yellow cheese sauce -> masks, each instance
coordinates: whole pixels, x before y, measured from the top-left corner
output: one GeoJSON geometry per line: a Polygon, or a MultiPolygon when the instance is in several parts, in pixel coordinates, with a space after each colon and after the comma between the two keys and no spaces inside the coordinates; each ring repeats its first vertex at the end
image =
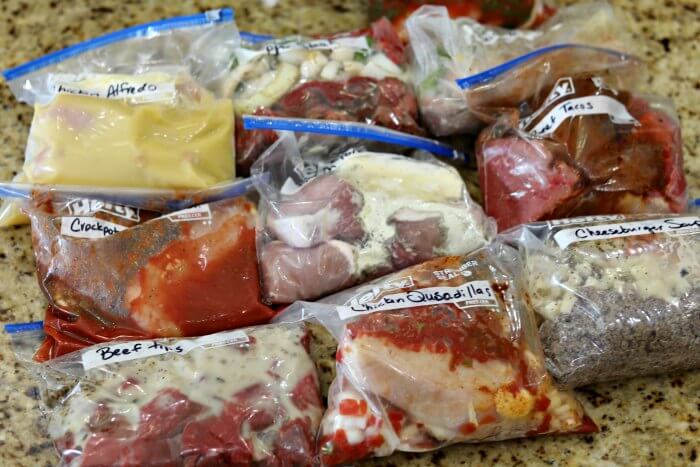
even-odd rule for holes
{"type": "Polygon", "coordinates": [[[197,90],[198,101],[186,102],[152,102],[135,104],[123,99],[107,99],[75,94],[57,94],[49,104],[36,106],[27,147],[24,174],[30,183],[52,184],[161,188],[203,188],[234,178],[234,126],[232,101],[225,99],[216,99],[204,90],[197,90]]]}

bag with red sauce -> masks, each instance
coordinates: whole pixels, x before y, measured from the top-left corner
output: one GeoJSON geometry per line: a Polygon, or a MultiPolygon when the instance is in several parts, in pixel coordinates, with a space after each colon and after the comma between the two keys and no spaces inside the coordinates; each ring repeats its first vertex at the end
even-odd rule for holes
{"type": "Polygon", "coordinates": [[[302,325],[265,325],[192,338],[119,341],[94,346],[48,361],[33,368],[42,380],[42,397],[48,421],[48,432],[61,458],[60,465],[82,466],[261,465],[311,466],[315,455],[315,438],[323,410],[315,366],[308,352],[308,337],[302,325]]]}
{"type": "Polygon", "coordinates": [[[571,393],[558,390],[546,370],[534,317],[521,301],[513,273],[506,268],[518,258],[514,250],[503,246],[490,246],[467,256],[444,257],[413,266],[356,288],[339,293],[316,303],[298,302],[277,319],[317,319],[338,338],[337,375],[329,390],[328,408],[322,420],[318,443],[322,465],[352,464],[365,458],[386,456],[396,451],[417,452],[434,450],[453,443],[491,441],[543,434],[596,432],[597,427],[571,393]]]}
{"type": "MultiPolygon", "coordinates": [[[[295,36],[245,45],[235,51],[231,72],[223,83],[222,94],[233,98],[237,118],[237,130],[241,130],[241,116],[245,114],[364,122],[422,136],[425,132],[418,122],[417,102],[407,73],[404,47],[390,23],[385,19],[373,23],[369,29],[321,38],[310,38],[295,36]]],[[[276,138],[273,132],[259,130],[237,135],[236,148],[238,168],[245,174],[257,158],[276,138]]]]}
{"type": "Polygon", "coordinates": [[[471,198],[458,171],[437,159],[432,154],[453,158],[459,157],[451,147],[435,141],[361,123],[272,118],[246,116],[245,127],[294,128],[294,132],[280,131],[279,138],[264,154],[253,168],[260,197],[259,260],[264,299],[269,303],[286,304],[299,300],[312,300],[404,267],[446,254],[465,254],[486,245],[494,232],[494,225],[471,198]]]}
{"type": "Polygon", "coordinates": [[[26,208],[32,220],[32,236],[39,284],[49,301],[45,319],[46,340],[35,357],[41,361],[93,344],[118,339],[157,337],[197,336],[234,328],[267,322],[275,313],[261,302],[255,243],[256,208],[246,197],[229,198],[162,215],[152,212],[98,200],[79,199],[58,202],[49,200],[38,197],[26,208]]]}
{"type": "Polygon", "coordinates": [[[503,111],[501,117],[481,133],[477,141],[476,152],[486,212],[497,220],[499,230],[533,221],[592,215],[674,212],[684,212],[687,204],[686,182],[684,177],[680,126],[671,104],[657,97],[643,96],[616,86],[617,81],[598,73],[562,74],[554,84],[533,88],[534,92],[517,105],[503,111]]]}
{"type": "Polygon", "coordinates": [[[641,73],[628,70],[628,62],[637,63],[634,59],[620,53],[630,51],[634,42],[623,26],[624,22],[607,2],[592,2],[561,8],[554,16],[534,30],[509,30],[480,24],[469,18],[451,19],[446,8],[430,5],[422,7],[405,22],[410,38],[413,77],[418,96],[421,117],[432,133],[438,136],[477,132],[484,124],[490,122],[492,115],[484,115],[483,108],[515,107],[542,86],[552,85],[563,73],[575,74],[581,71],[598,71],[618,74],[619,79],[633,82],[639,79],[641,73]],[[615,55],[607,53],[599,48],[619,51],[615,55]]]}

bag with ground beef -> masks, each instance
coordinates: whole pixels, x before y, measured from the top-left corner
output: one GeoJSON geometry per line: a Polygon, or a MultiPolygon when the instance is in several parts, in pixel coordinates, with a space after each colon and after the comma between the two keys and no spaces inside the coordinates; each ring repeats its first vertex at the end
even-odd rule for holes
{"type": "Polygon", "coordinates": [[[432,140],[360,123],[255,117],[245,117],[246,126],[296,130],[292,132],[280,132],[277,141],[266,151],[253,168],[260,197],[259,259],[264,296],[269,303],[285,304],[300,300],[313,300],[380,275],[438,256],[467,253],[485,245],[492,236],[493,224],[471,199],[457,170],[433,157],[429,152],[451,158],[457,156],[450,147],[432,140]]]}
{"type": "Polygon", "coordinates": [[[520,273],[522,289],[527,301],[542,320],[539,330],[549,371],[563,385],[575,387],[597,382],[690,369],[700,367],[700,220],[697,215],[657,215],[603,216],[591,218],[577,218],[525,225],[503,234],[504,240],[519,245],[522,267],[520,273]]]}
{"type": "Polygon", "coordinates": [[[194,338],[118,341],[92,346],[33,367],[33,371],[42,379],[42,397],[48,420],[48,432],[61,458],[61,465],[81,466],[194,465],[272,465],[311,466],[315,455],[315,439],[323,409],[315,366],[308,352],[308,337],[302,325],[268,325],[225,332],[194,338]]]}
{"type": "Polygon", "coordinates": [[[595,2],[562,8],[550,19],[534,30],[508,30],[480,24],[469,18],[450,19],[446,8],[432,5],[424,6],[409,17],[406,26],[409,33],[416,89],[421,117],[434,135],[446,135],[476,132],[493,116],[484,110],[502,107],[515,108],[540,88],[552,85],[562,73],[577,73],[582,70],[612,73],[626,83],[637,83],[640,73],[629,73],[629,68],[639,64],[635,58],[619,53],[630,51],[633,43],[610,5],[604,2],[595,2]],[[601,48],[619,51],[612,55],[601,48]]]}
{"type": "Polygon", "coordinates": [[[553,86],[541,89],[518,107],[505,112],[496,122],[482,132],[477,140],[476,153],[486,212],[498,221],[499,230],[527,222],[576,216],[649,212],[683,212],[687,206],[686,183],[684,178],[680,126],[671,104],[661,98],[638,95],[617,87],[601,75],[584,73],[561,76],[553,86]]]}
{"type": "Polygon", "coordinates": [[[338,339],[337,376],[329,390],[328,408],[321,423],[319,453],[323,465],[354,464],[365,458],[386,456],[396,451],[418,452],[433,450],[452,443],[492,441],[551,433],[580,433],[597,431],[596,427],[572,394],[557,389],[545,369],[533,316],[520,300],[517,285],[508,269],[516,257],[516,251],[507,246],[484,248],[470,255],[434,259],[313,303],[299,302],[288,309],[279,319],[290,320],[302,318],[319,320],[338,339]]]}
{"type": "MultiPolygon", "coordinates": [[[[239,131],[242,123],[240,117],[244,114],[285,117],[352,121],[375,124],[388,128],[419,135],[426,134],[418,122],[417,102],[407,73],[404,47],[390,23],[385,19],[374,23],[366,30],[319,38],[294,36],[246,45],[236,49],[230,73],[223,83],[222,93],[233,98],[239,131]]],[[[254,161],[275,140],[274,133],[256,130],[238,136],[236,143],[238,169],[242,173],[247,172],[254,161]]]]}
{"type": "MultiPolygon", "coordinates": [[[[196,336],[266,322],[275,313],[261,302],[256,252],[256,206],[243,196],[231,197],[164,214],[100,200],[85,199],[57,200],[50,193],[35,198],[25,206],[32,220],[32,237],[39,284],[49,301],[44,327],[47,337],[35,358],[45,360],[93,344],[118,339],[155,337],[196,336]]],[[[250,184],[244,183],[236,186],[247,188],[250,184]]]]}

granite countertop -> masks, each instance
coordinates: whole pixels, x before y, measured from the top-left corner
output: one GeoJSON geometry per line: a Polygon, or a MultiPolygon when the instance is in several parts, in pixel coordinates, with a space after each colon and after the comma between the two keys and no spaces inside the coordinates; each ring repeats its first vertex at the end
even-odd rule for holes
{"type": "MultiPolygon", "coordinates": [[[[687,465],[700,464],[700,371],[591,386],[577,392],[602,430],[597,435],[548,437],[478,445],[461,445],[426,454],[401,454],[367,463],[374,466],[479,465],[687,465]]],[[[648,62],[647,91],[674,99],[682,124],[686,170],[691,196],[700,197],[700,35],[700,3],[696,0],[612,0],[628,17],[636,38],[637,54],[648,62]]],[[[71,2],[2,0],[0,8],[0,67],[5,68],[96,35],[146,21],[223,6],[222,2],[203,0],[168,2],[117,0],[78,0],[71,2]]],[[[57,464],[52,444],[42,430],[36,387],[29,374],[15,360],[7,336],[0,332],[0,466],[57,464]]],[[[365,24],[365,2],[358,0],[283,0],[270,9],[257,0],[232,1],[239,26],[246,31],[279,34],[296,32],[317,33],[355,28],[365,24]]],[[[32,321],[42,318],[45,301],[36,283],[29,230],[22,227],[0,231],[0,323],[32,321]]],[[[9,180],[20,168],[32,109],[16,102],[5,84],[0,83],[0,179],[9,180]]],[[[319,347],[317,351],[324,355],[319,364],[327,383],[332,367],[331,349],[319,347]]]]}

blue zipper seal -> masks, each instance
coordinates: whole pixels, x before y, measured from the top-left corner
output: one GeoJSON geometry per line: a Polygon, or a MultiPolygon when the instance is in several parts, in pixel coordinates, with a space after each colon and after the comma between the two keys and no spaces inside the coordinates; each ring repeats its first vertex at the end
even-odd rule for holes
{"type": "Polygon", "coordinates": [[[489,81],[519,65],[541,55],[564,48],[580,48],[593,50],[623,57],[629,57],[628,54],[610,49],[603,48],[578,44],[559,44],[538,49],[510,60],[499,65],[467,77],[461,78],[455,80],[458,86],[462,89],[467,89],[473,86],[489,81]]]}
{"type": "Polygon", "coordinates": [[[260,34],[248,32],[240,32],[239,34],[242,40],[252,44],[258,44],[256,43],[266,42],[274,39],[273,35],[260,34]]]}
{"type": "Polygon", "coordinates": [[[203,13],[160,20],[130,27],[100,36],[49,54],[15,67],[3,71],[2,75],[8,82],[32,72],[88,51],[128,39],[147,35],[155,32],[216,23],[231,22],[234,18],[234,12],[230,7],[217,10],[213,10],[203,13]]]}
{"type": "Polygon", "coordinates": [[[5,324],[4,327],[5,332],[9,334],[14,334],[22,332],[26,332],[39,330],[43,330],[44,325],[43,321],[34,321],[36,322],[16,323],[5,324]]]}
{"type": "Polygon", "coordinates": [[[243,129],[250,130],[261,129],[300,132],[304,132],[362,138],[387,143],[401,145],[424,150],[451,160],[465,162],[466,158],[464,154],[448,145],[437,141],[384,128],[380,128],[363,123],[307,119],[293,119],[277,117],[261,117],[249,115],[243,115],[243,129]]]}

